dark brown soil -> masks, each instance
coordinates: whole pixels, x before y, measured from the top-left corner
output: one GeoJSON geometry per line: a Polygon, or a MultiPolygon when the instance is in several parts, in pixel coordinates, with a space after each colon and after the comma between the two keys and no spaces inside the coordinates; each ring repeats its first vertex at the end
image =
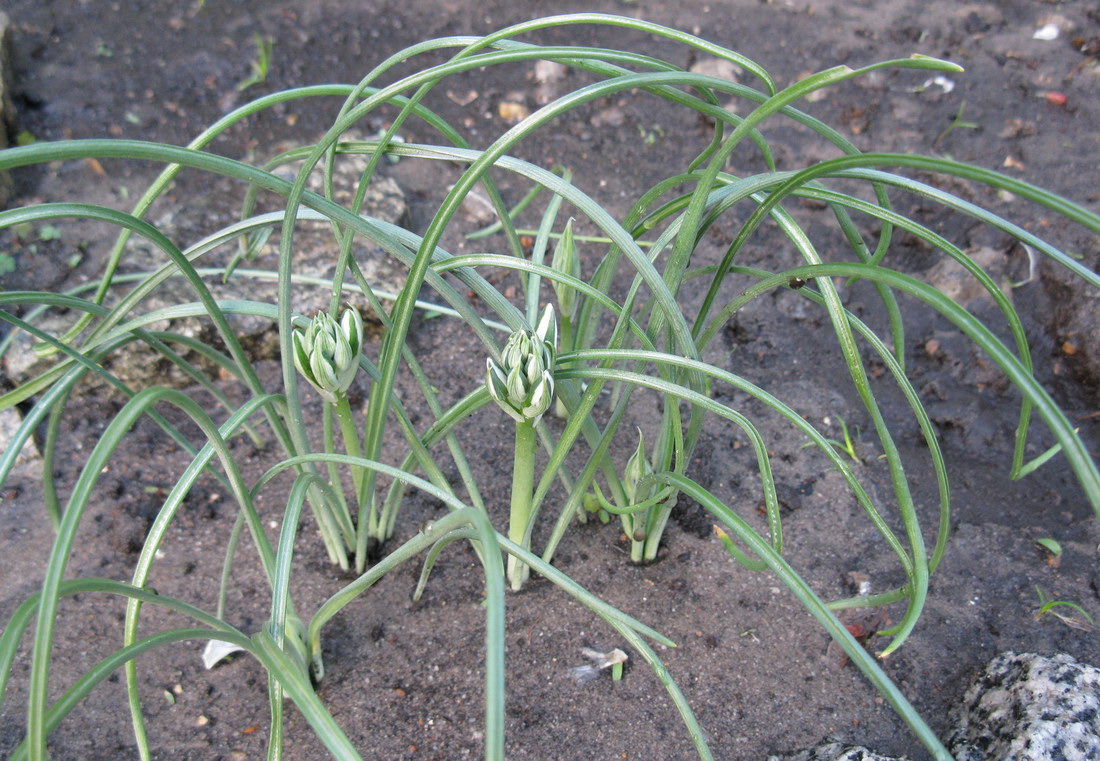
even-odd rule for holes
{"type": "MultiPolygon", "coordinates": [[[[1096,42],[1100,21],[1090,3],[837,0],[667,2],[353,2],[133,1],[7,0],[14,25],[15,94],[24,128],[41,140],[119,136],[183,144],[243,98],[301,84],[357,81],[382,58],[423,38],[488,32],[523,19],[582,9],[631,14],[694,32],[759,60],[782,84],[835,64],[859,65],[921,52],[965,65],[949,93],[917,72],[892,71],[829,89],[824,99],[804,106],[866,150],[936,152],[1025,178],[1095,209],[1100,146],[1099,68],[1072,41],[1096,42]],[[239,95],[234,86],[249,73],[255,33],[275,40],[268,80],[239,95]],[[1052,13],[1077,26],[1049,43],[1031,38],[1052,13]],[[965,104],[967,126],[944,133],[965,104]]],[[[943,322],[910,304],[909,369],[940,432],[953,479],[952,540],[919,628],[884,666],[934,729],[942,733],[969,677],[999,650],[1063,652],[1100,665],[1100,637],[1048,617],[1035,621],[1036,587],[1100,617],[1100,526],[1070,472],[1058,458],[1022,483],[1007,480],[1017,398],[943,322]],[[1034,539],[1053,536],[1065,547],[1059,568],[1047,563],[1034,539]]],[[[828,734],[891,755],[928,756],[866,681],[829,649],[826,636],[771,575],[744,572],[725,555],[700,507],[682,503],[668,531],[661,561],[645,568],[627,563],[616,524],[576,526],[561,547],[556,564],[579,582],[679,643],[662,655],[709,734],[716,758],[741,761],[804,747],[828,734]]],[[[420,568],[403,566],[336,618],[327,628],[324,700],[366,758],[457,759],[481,755],[483,636],[482,582],[475,553],[457,544],[443,555],[422,601],[409,600],[420,568]]],[[[582,646],[609,648],[623,644],[597,618],[543,580],[508,599],[508,757],[512,759],[691,759],[695,754],[665,691],[644,664],[633,664],[619,684],[603,678],[581,686],[568,677],[582,646]]],[[[139,664],[152,747],[159,759],[262,759],[267,733],[266,676],[246,657],[204,672],[196,642],[146,655],[139,664]]],[[[621,216],[632,198],[696,154],[707,126],[639,97],[593,105],[521,146],[523,159],[573,167],[576,183],[621,216]]],[[[826,599],[850,595],[850,573],[867,573],[878,591],[900,581],[887,550],[824,459],[799,447],[799,437],[773,419],[764,429],[777,456],[790,561],[826,599]]],[[[828,323],[781,296],[742,314],[719,342],[728,364],[818,422],[839,416],[864,430],[869,423],[853,392],[839,383],[828,323]]],[[[187,460],[143,423],[103,477],[69,566],[72,575],[127,579],[160,497],[187,460]]],[[[1043,380],[1097,451],[1097,382],[1079,356],[1096,336],[1070,335],[1052,317],[1066,296],[1047,267],[1042,278],[1014,291],[1043,380]]],[[[152,581],[158,589],[211,609],[233,512],[211,480],[190,494],[152,581]]],[[[14,472],[0,496],[0,618],[37,589],[52,540],[33,463],[14,472]]],[[[105,161],[60,164],[16,175],[22,200],[86,200],[127,209],[155,173],[154,166],[105,161]]],[[[50,738],[56,760],[134,758],[124,687],[119,677],[99,687],[50,738]]],[[[55,695],[121,642],[122,603],[86,595],[63,603],[52,675],[55,695]]],[[[29,246],[5,238],[18,266],[3,287],[60,290],[96,277],[111,240],[91,225],[77,229],[84,257],[72,267],[73,236],[29,246]]],[[[755,522],[758,490],[753,461],[726,429],[706,431],[691,475],[755,522]]],[[[336,103],[250,121],[214,144],[215,151],[255,161],[324,133],[336,103]]],[[[457,398],[481,382],[483,358],[462,354],[466,333],[445,319],[418,321],[412,343],[445,397],[457,398]]],[[[457,124],[468,118],[484,144],[505,129],[496,104],[536,85],[514,70],[470,75],[478,99],[464,108],[442,96],[432,105],[457,124]]],[[[466,430],[496,522],[504,516],[511,454],[506,420],[485,409],[466,430]]],[[[952,188],[1098,264],[1097,241],[1015,201],[960,184],[952,188]]],[[[293,591],[298,609],[308,613],[348,581],[330,567],[310,523],[302,531],[293,591]]],[[[457,169],[403,161],[386,169],[408,193],[413,230],[421,231],[457,169]]],[[[60,476],[68,485],[120,401],[92,394],[73,410],[60,476]]],[[[200,178],[183,174],[169,196],[180,209],[179,234],[189,240],[233,216],[200,178]]],[[[884,394],[927,526],[934,524],[935,486],[901,399],[884,394]]],[[[630,47],[689,66],[683,49],[646,35],[573,27],[540,35],[538,42],[630,47]]],[[[906,209],[966,248],[997,248],[1014,280],[1027,260],[1001,236],[910,203],[906,209]]],[[[238,562],[228,618],[249,632],[267,617],[268,595],[254,555],[245,551],[238,562]]],[[[0,716],[0,752],[9,753],[22,737],[28,658],[20,658],[0,716]]],[[[781,167],[800,167],[830,155],[812,135],[777,123],[771,133],[781,167]]],[[[321,759],[326,753],[292,708],[286,759],[321,759]]],[[[861,475],[889,494],[888,475],[870,438],[857,440],[861,475]]],[[[754,250],[756,267],[789,267],[796,254],[767,232],[754,250]]],[[[921,275],[936,263],[933,253],[901,239],[895,266],[921,275]]],[[[443,507],[413,498],[399,518],[399,542],[443,507]]],[[[857,287],[847,294],[849,308],[875,318],[874,295],[857,287]]],[[[238,441],[239,457],[258,473],[267,456],[238,441]]],[[[275,530],[282,505],[270,489],[264,506],[275,530]]],[[[727,230],[716,230],[701,255],[720,251],[727,230]]],[[[1049,435],[1037,425],[1032,455],[1049,446],[1049,435]]],[[[263,372],[277,386],[277,367],[269,361],[263,372]]],[[[741,172],[760,170],[747,152],[741,172]]],[[[149,613],[149,631],[169,620],[149,613]]],[[[757,416],[747,400],[718,389],[757,416]]]]}

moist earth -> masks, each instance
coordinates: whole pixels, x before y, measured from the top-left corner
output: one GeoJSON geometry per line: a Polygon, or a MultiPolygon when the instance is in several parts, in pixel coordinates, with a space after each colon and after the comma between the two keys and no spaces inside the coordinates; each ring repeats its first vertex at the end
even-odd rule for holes
{"type": "MultiPolygon", "coordinates": [[[[1100,19],[1091,3],[837,0],[772,2],[340,2],[92,2],[9,0],[14,101],[22,129],[39,140],[124,137],[184,144],[220,115],[253,96],[306,83],[355,82],[385,57],[424,38],[485,33],[536,16],[589,9],[631,15],[697,33],[759,61],[783,84],[835,64],[859,65],[918,52],[955,60],[967,70],[937,83],[917,72],[889,70],[835,87],[804,107],[865,150],[942,154],[1017,176],[1096,209],[1095,167],[1100,164],[1097,51],[1100,19]],[[256,55],[255,35],[275,41],[267,81],[238,92],[256,55]],[[1048,23],[1059,30],[1054,41],[1033,38],[1048,23]]],[[[1049,614],[1037,620],[1038,590],[1100,617],[1100,524],[1060,458],[1018,483],[1007,478],[1018,397],[949,324],[908,303],[908,367],[941,437],[953,481],[950,543],[915,634],[882,665],[941,737],[972,676],[1000,651],[1067,653],[1083,663],[1100,664],[1100,636],[1049,614]],[[1062,543],[1058,563],[1035,544],[1044,536],[1062,543]]],[[[660,654],[696,712],[718,759],[760,759],[813,745],[826,736],[889,756],[928,757],[903,724],[772,575],[744,571],[725,554],[703,509],[681,500],[657,563],[631,566],[617,525],[592,522],[569,531],[555,563],[580,583],[678,643],[660,654]]],[[[331,622],[325,632],[324,701],[366,758],[457,759],[481,755],[483,641],[482,581],[475,552],[457,543],[442,556],[421,601],[410,601],[420,567],[404,565],[331,622]]],[[[691,759],[692,746],[662,686],[644,664],[631,662],[622,681],[570,679],[583,647],[623,647],[610,628],[546,581],[508,597],[507,753],[510,759],[691,759]]],[[[1010,292],[1034,348],[1038,376],[1096,452],[1100,424],[1096,296],[1044,263],[1033,273],[1026,253],[999,234],[909,198],[901,209],[979,255],[1010,292]]],[[[576,183],[622,218],[633,198],[694,156],[709,126],[638,95],[591,104],[522,144],[520,156],[542,166],[570,166],[576,183]]],[[[143,704],[156,759],[241,759],[263,758],[267,731],[266,677],[256,662],[240,657],[205,672],[195,642],[145,654],[140,661],[143,704]]],[[[789,560],[824,598],[849,596],[863,577],[881,592],[900,582],[888,550],[823,458],[801,448],[801,438],[775,420],[763,428],[776,457],[789,560]]],[[[720,337],[726,366],[765,387],[837,437],[839,417],[856,433],[870,425],[830,349],[829,324],[787,292],[746,308],[720,337]]],[[[71,574],[127,580],[150,523],[186,458],[152,424],[140,423],[102,476],[70,562],[71,574]]],[[[214,481],[203,481],[188,497],[152,578],[156,587],[210,609],[234,512],[214,481]]],[[[0,496],[0,614],[4,619],[37,588],[52,542],[33,459],[16,469],[0,496]]],[[[106,228],[82,222],[45,241],[3,238],[16,269],[2,276],[5,289],[64,290],[96,279],[114,238],[106,228]]],[[[88,201],[127,209],[160,169],[132,161],[66,162],[13,174],[18,201],[88,201]]],[[[117,675],[96,689],[50,737],[54,760],[135,757],[122,681],[117,675]]],[[[62,602],[52,670],[53,697],[121,642],[121,602],[85,594],[62,602]]],[[[431,105],[485,144],[505,129],[500,103],[538,104],[544,83],[513,69],[475,72],[431,105]]],[[[323,134],[339,104],[327,101],[250,120],[214,143],[214,151],[254,162],[323,134]]],[[[445,319],[420,319],[410,340],[448,404],[480,384],[485,362],[460,326],[445,319]]],[[[722,428],[704,432],[690,474],[755,521],[759,489],[749,446],[722,428]]],[[[240,191],[184,172],[156,212],[181,240],[194,241],[236,215],[240,191]]],[[[503,526],[511,452],[507,419],[486,408],[465,431],[495,524],[503,526]]],[[[1095,236],[1062,224],[1014,198],[951,180],[946,188],[1046,235],[1096,270],[1100,253],[1095,236]]],[[[70,412],[58,474],[66,489],[121,401],[92,388],[70,412]]],[[[405,194],[410,228],[421,233],[459,168],[404,160],[383,169],[405,194]]],[[[302,529],[293,593],[300,610],[311,611],[349,580],[332,568],[308,518],[302,529]]],[[[534,36],[535,42],[629,47],[689,67],[701,64],[667,41],[641,33],[572,26],[534,36]]],[[[243,552],[228,602],[228,619],[248,632],[266,619],[266,590],[256,557],[243,552]]],[[[9,754],[22,737],[30,647],[28,635],[0,715],[0,752],[9,754]]],[[[765,126],[781,168],[801,167],[831,155],[813,135],[778,122],[765,126]]],[[[934,251],[901,237],[891,263],[949,290],[958,280],[934,251]]],[[[906,462],[923,463],[924,449],[899,397],[882,395],[906,462]]],[[[748,264],[773,270],[792,265],[795,254],[776,231],[762,232],[748,264]]],[[[286,758],[328,757],[296,711],[288,711],[286,758]]],[[[889,480],[874,440],[856,435],[859,474],[888,494],[889,480]]],[[[395,545],[444,508],[413,497],[400,515],[395,545]]],[[[933,525],[937,491],[931,474],[916,464],[910,477],[926,525],[933,525]]],[[[500,240],[466,242],[477,221],[462,220],[445,243],[453,251],[504,250],[500,240]]],[[[254,478],[270,462],[268,453],[241,438],[234,451],[254,478]]],[[[856,283],[844,292],[850,309],[874,321],[874,293],[856,283]]],[[[827,243],[827,233],[808,204],[792,211],[827,243]]],[[[281,506],[269,491],[259,506],[276,532],[281,506]]],[[[729,223],[700,248],[704,257],[728,244],[729,223]]],[[[271,358],[258,363],[266,382],[278,387],[278,366],[271,358]]],[[[1050,446],[1050,435],[1036,425],[1030,456],[1050,446]]],[[[505,198],[514,204],[526,190],[501,178],[505,198]]],[[[761,171],[763,164],[746,151],[737,172],[761,171]]],[[[748,400],[719,388],[748,414],[761,415],[748,400]]],[[[976,298],[967,308],[988,319],[993,307],[976,298]]],[[[431,141],[429,130],[411,125],[406,138],[431,141]]],[[[149,631],[174,621],[149,610],[149,631]]]]}

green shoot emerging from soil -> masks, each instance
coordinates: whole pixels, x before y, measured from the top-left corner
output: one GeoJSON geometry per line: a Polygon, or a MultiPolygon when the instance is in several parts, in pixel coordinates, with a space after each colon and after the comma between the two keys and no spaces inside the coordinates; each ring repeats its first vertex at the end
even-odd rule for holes
{"type": "Polygon", "coordinates": [[[1078,604],[1070,601],[1048,599],[1042,589],[1037,584],[1035,588],[1039,601],[1039,607],[1033,616],[1037,622],[1047,615],[1051,615],[1069,627],[1086,631],[1092,631],[1096,630],[1095,620],[1085,609],[1078,604]],[[1069,615],[1061,610],[1068,609],[1076,612],[1080,617],[1069,615]]]}
{"type": "Polygon", "coordinates": [[[269,72],[274,43],[272,39],[257,34],[253,36],[257,51],[256,57],[250,64],[252,73],[237,84],[237,91],[243,91],[266,80],[269,72]]]}

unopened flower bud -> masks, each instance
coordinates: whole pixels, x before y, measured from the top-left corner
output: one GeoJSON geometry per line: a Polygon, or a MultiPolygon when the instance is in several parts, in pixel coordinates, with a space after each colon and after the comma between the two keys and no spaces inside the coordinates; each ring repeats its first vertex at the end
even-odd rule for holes
{"type": "MultiPolygon", "coordinates": [[[[553,269],[579,279],[582,274],[572,231],[573,219],[570,217],[555,248],[551,263],[553,269]]],[[[553,287],[563,316],[572,319],[576,311],[577,299],[576,290],[573,286],[556,281],[552,282],[553,287]]]]}
{"type": "Polygon", "coordinates": [[[639,429],[639,440],[637,448],[628,460],[624,469],[622,481],[629,504],[639,504],[651,496],[652,486],[639,490],[639,482],[645,477],[654,472],[646,454],[644,437],[639,429]]]}
{"type": "Polygon", "coordinates": [[[556,326],[552,307],[547,306],[535,331],[522,330],[516,331],[510,336],[502,352],[500,364],[489,358],[487,362],[486,385],[491,396],[505,412],[519,422],[530,421],[536,424],[554,401],[554,389],[553,370],[556,351],[556,326]]]}
{"type": "Polygon", "coordinates": [[[364,330],[361,316],[356,309],[349,307],[343,311],[338,324],[327,312],[319,312],[304,331],[296,329],[292,335],[294,366],[317,390],[326,401],[334,403],[345,394],[358,370],[364,330]]]}

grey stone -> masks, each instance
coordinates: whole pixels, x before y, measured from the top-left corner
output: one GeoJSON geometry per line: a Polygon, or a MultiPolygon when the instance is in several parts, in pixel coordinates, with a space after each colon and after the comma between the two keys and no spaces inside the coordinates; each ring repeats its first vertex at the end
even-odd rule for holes
{"type": "MultiPolygon", "coordinates": [[[[34,348],[40,343],[39,339],[22,331],[15,330],[8,348],[2,357],[3,371],[11,381],[18,383],[47,368],[34,348]]],[[[50,335],[61,335],[71,326],[72,319],[53,314],[47,314],[43,317],[34,321],[34,325],[50,335]]]]}
{"type": "Polygon", "coordinates": [[[1066,653],[1047,657],[1031,653],[1005,652],[991,661],[967,690],[962,703],[952,714],[954,727],[946,743],[957,761],[979,761],[997,759],[1021,761],[1094,761],[1100,757],[1100,669],[1077,661],[1066,653]]]}
{"type": "Polygon", "coordinates": [[[769,756],[768,761],[901,761],[897,758],[880,755],[861,746],[848,745],[834,740],[827,739],[817,745],[790,755],[779,756],[775,755],[769,756]]]}
{"type": "MultiPolygon", "coordinates": [[[[0,451],[6,451],[11,444],[16,432],[22,423],[22,419],[16,409],[8,408],[0,411],[0,451]]],[[[41,459],[33,438],[29,438],[24,443],[16,459],[16,464],[19,465],[41,459]]]]}

